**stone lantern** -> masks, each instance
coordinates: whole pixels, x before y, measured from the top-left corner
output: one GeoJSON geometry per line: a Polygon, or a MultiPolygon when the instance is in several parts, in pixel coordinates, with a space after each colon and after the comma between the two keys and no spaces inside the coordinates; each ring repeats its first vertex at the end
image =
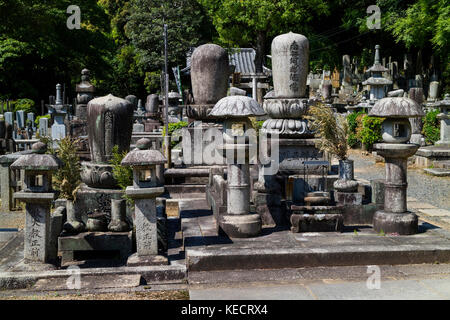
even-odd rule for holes
{"type": "Polygon", "coordinates": [[[375,49],[375,54],[374,65],[367,70],[371,73],[371,77],[361,84],[370,86],[370,103],[373,104],[378,100],[385,97],[385,87],[392,84],[392,81],[383,77],[382,73],[390,70],[386,68],[380,63],[380,51],[379,53],[380,46],[376,44],[375,49]]]}
{"type": "Polygon", "coordinates": [[[211,111],[210,115],[215,117],[224,119],[223,128],[224,145],[222,147],[223,154],[226,158],[228,170],[227,183],[227,214],[220,217],[218,222],[223,231],[230,237],[242,238],[255,236],[260,233],[262,224],[260,214],[250,214],[250,184],[249,161],[249,153],[251,149],[256,150],[256,136],[253,143],[248,135],[247,130],[252,128],[249,117],[260,116],[266,114],[257,101],[249,97],[243,96],[229,96],[219,100],[211,111]],[[233,159],[235,154],[239,154],[240,152],[244,153],[243,159],[233,159]],[[229,156],[233,154],[233,158],[229,156]]]}
{"type": "Polygon", "coordinates": [[[24,186],[22,191],[14,193],[14,198],[26,203],[25,233],[24,256],[26,263],[48,263],[50,256],[50,209],[52,200],[55,198],[55,194],[52,190],[52,173],[61,166],[61,161],[53,155],[45,154],[48,146],[40,141],[32,145],[32,153],[22,156],[11,165],[11,169],[19,169],[24,170],[25,174],[24,179],[24,186]]]}
{"type": "MultiPolygon", "coordinates": [[[[66,129],[65,120],[68,114],[67,109],[68,111],[70,105],[64,104],[62,96],[62,87],[59,83],[56,86],[56,98],[51,104],[47,105],[50,114],[53,120],[53,124],[51,127],[51,135],[53,140],[62,140],[66,135],[66,129]]],[[[54,148],[58,144],[54,141],[54,148]]]]}
{"type": "Polygon", "coordinates": [[[181,95],[177,92],[172,91],[168,93],[169,106],[168,107],[168,112],[170,116],[176,116],[180,114],[182,110],[180,106],[179,105],[179,100],[181,99],[181,95]]]}
{"type": "Polygon", "coordinates": [[[87,69],[83,69],[81,73],[81,83],[77,84],[76,87],[77,99],[77,103],[76,107],[75,114],[80,120],[87,120],[87,103],[94,98],[95,88],[90,82],[90,71],[87,69]]]}
{"type": "Polygon", "coordinates": [[[142,138],[136,142],[136,149],[128,153],[121,162],[122,165],[131,166],[133,170],[133,185],[126,188],[126,195],[134,200],[135,204],[135,215],[134,222],[136,229],[136,238],[137,252],[128,259],[128,266],[144,265],[167,264],[168,261],[166,257],[158,255],[157,223],[156,202],[156,197],[164,192],[164,188],[157,172],[156,165],[163,165],[167,160],[159,150],[150,150],[151,144],[151,140],[147,138],[142,138]]]}
{"type": "Polygon", "coordinates": [[[417,144],[407,143],[411,136],[411,125],[408,118],[420,117],[424,116],[422,109],[414,100],[407,98],[395,97],[393,98],[384,98],[376,102],[370,111],[369,116],[381,117],[386,118],[383,122],[382,127],[382,135],[383,143],[378,143],[374,145],[374,150],[381,156],[385,158],[386,168],[386,174],[384,204],[384,210],[375,212],[373,220],[373,225],[376,232],[395,233],[401,235],[408,235],[417,233],[418,225],[418,217],[413,213],[407,211],[406,201],[407,197],[407,158],[415,154],[420,145],[417,144]]]}

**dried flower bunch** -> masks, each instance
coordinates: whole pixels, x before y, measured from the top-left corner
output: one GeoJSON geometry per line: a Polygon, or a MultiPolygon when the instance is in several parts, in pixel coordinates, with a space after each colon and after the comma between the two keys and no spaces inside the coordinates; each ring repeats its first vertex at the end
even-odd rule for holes
{"type": "Polygon", "coordinates": [[[315,134],[315,136],[318,140],[316,146],[322,151],[334,154],[339,160],[343,160],[347,159],[348,144],[347,140],[349,131],[348,125],[345,117],[339,115],[335,115],[332,109],[322,104],[319,103],[309,108],[308,114],[305,118],[309,121],[309,127],[315,134]]]}

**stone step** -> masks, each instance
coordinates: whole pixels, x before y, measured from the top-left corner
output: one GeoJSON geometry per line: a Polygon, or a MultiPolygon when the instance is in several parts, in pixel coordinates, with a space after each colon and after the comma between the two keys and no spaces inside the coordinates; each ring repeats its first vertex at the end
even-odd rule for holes
{"type": "Polygon", "coordinates": [[[206,190],[206,185],[202,184],[180,184],[178,185],[165,185],[165,190],[172,196],[170,197],[175,197],[174,193],[175,194],[181,195],[186,194],[197,194],[202,193],[200,194],[205,194],[206,190]]]}
{"type": "MultiPolygon", "coordinates": [[[[183,283],[186,279],[186,266],[179,264],[174,265],[154,266],[126,267],[102,268],[83,268],[79,269],[82,283],[83,286],[83,279],[88,279],[90,283],[94,283],[103,279],[112,279],[105,282],[102,286],[109,286],[115,277],[128,276],[123,283],[133,287],[137,282],[137,278],[143,279],[139,282],[142,284],[161,283],[183,283]]],[[[69,278],[73,280],[74,270],[58,270],[17,272],[0,272],[0,289],[18,289],[27,288],[36,284],[40,279],[53,279],[52,281],[56,281],[55,279],[59,279],[59,285],[66,283],[69,278]]],[[[41,282],[42,287],[45,284],[41,282]]]]}
{"type": "MultiPolygon", "coordinates": [[[[0,243],[7,242],[11,239],[17,234],[18,230],[19,229],[5,228],[0,228],[0,243]]],[[[0,248],[2,247],[0,244],[0,248]]]]}
{"type": "Polygon", "coordinates": [[[442,243],[424,244],[381,245],[323,246],[315,248],[304,248],[300,247],[280,248],[273,247],[263,248],[234,248],[230,247],[226,250],[222,247],[217,248],[207,247],[187,248],[186,252],[188,272],[197,271],[231,270],[238,269],[242,270],[259,269],[277,269],[311,267],[342,266],[371,265],[390,264],[390,265],[405,264],[434,263],[450,263],[450,244],[442,243]]]}
{"type": "Polygon", "coordinates": [[[47,278],[38,280],[31,289],[36,290],[54,291],[61,290],[97,289],[116,288],[129,288],[138,287],[141,283],[141,275],[137,274],[132,274],[130,275],[110,275],[102,276],[94,275],[80,276],[78,284],[75,275],[71,278],[47,278]]]}
{"type": "Polygon", "coordinates": [[[441,177],[446,176],[450,176],[450,168],[425,168],[424,171],[434,176],[438,176],[441,177]]]}

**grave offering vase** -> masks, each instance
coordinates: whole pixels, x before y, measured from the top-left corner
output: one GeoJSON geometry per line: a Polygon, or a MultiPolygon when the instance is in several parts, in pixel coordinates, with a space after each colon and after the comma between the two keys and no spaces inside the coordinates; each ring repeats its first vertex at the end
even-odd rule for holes
{"type": "Polygon", "coordinates": [[[373,218],[373,227],[376,232],[383,232],[387,234],[409,235],[417,233],[418,229],[418,218],[414,213],[407,211],[406,201],[407,197],[407,158],[415,154],[419,146],[418,144],[406,143],[411,138],[411,126],[408,118],[425,116],[419,104],[413,100],[408,98],[395,97],[393,98],[384,98],[376,102],[370,111],[369,116],[381,117],[386,118],[383,122],[382,127],[382,135],[383,143],[378,143],[374,145],[374,150],[381,156],[385,158],[386,168],[386,178],[384,186],[385,190],[384,203],[384,209],[376,212],[373,218]]]}

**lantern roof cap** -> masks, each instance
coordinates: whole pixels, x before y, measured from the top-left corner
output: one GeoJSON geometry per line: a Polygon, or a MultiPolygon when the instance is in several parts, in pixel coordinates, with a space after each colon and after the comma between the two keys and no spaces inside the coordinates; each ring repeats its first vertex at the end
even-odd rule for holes
{"type": "Polygon", "coordinates": [[[62,162],[56,156],[44,153],[47,151],[47,145],[41,142],[37,142],[32,145],[32,153],[24,155],[20,157],[10,165],[11,169],[35,170],[36,171],[53,171],[57,169],[62,166],[62,162]]]}
{"type": "Polygon", "coordinates": [[[392,118],[403,118],[422,117],[425,115],[420,105],[412,99],[403,97],[389,97],[378,100],[371,109],[368,114],[370,116],[392,118]]]}

